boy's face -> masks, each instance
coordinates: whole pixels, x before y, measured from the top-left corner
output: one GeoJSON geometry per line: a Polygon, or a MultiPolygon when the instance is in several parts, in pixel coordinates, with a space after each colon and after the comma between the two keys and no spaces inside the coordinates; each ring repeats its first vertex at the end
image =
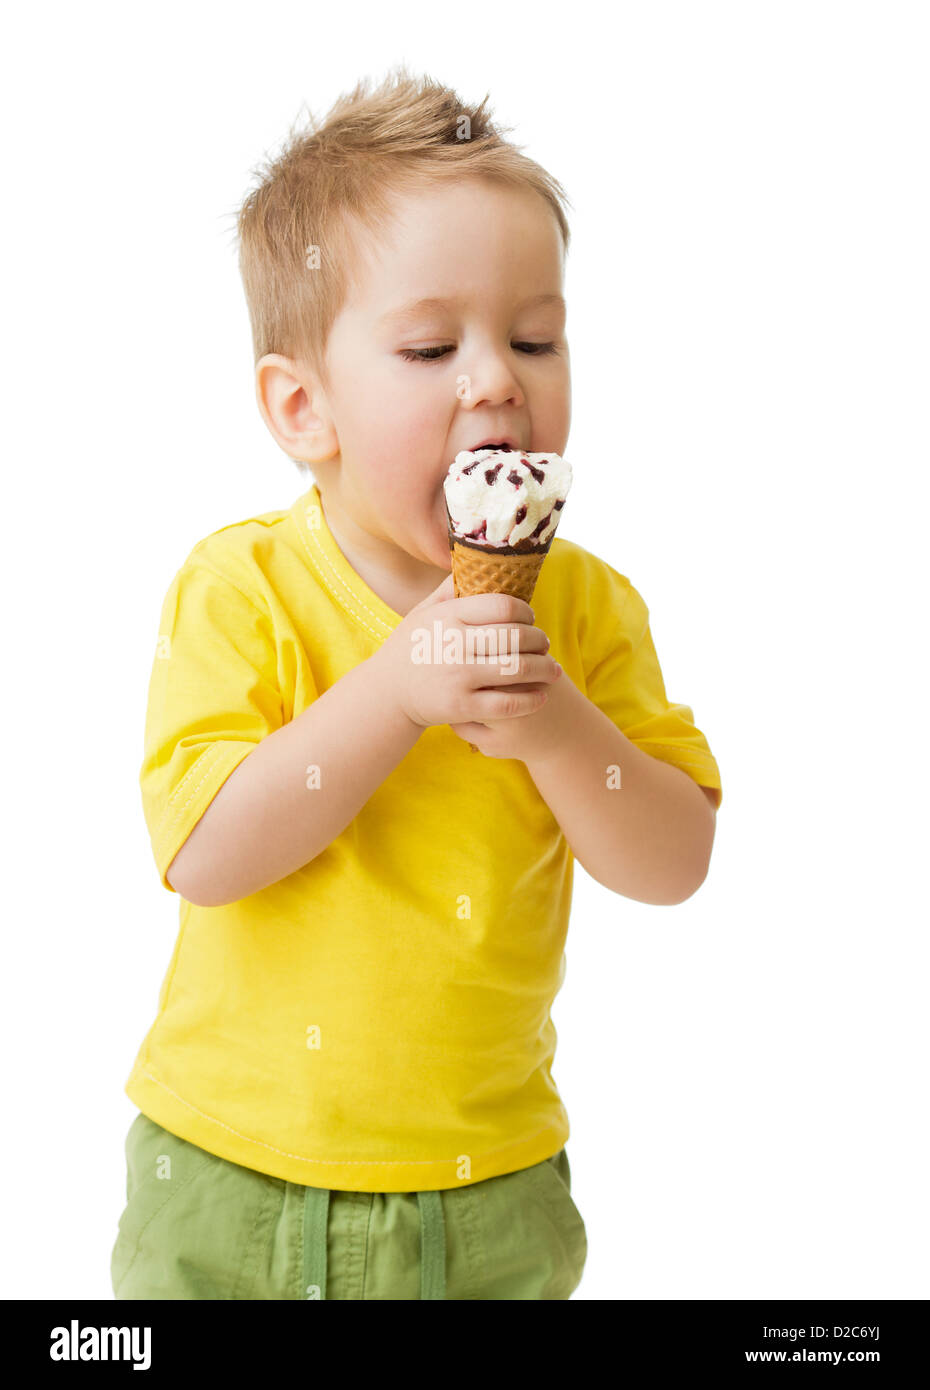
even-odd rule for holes
{"type": "Polygon", "coordinates": [[[507,189],[486,180],[470,180],[395,199],[396,219],[377,240],[360,241],[357,280],[331,330],[326,352],[331,387],[318,398],[338,442],[338,454],[322,462],[311,459],[328,511],[414,559],[448,571],[451,565],[442,483],[458,452],[507,438],[522,450],[563,452],[570,425],[570,371],[562,293],[562,244],[555,218],[540,195],[507,189]],[[449,300],[446,305],[401,309],[422,299],[449,300]],[[430,348],[426,361],[415,357],[430,348]]]}

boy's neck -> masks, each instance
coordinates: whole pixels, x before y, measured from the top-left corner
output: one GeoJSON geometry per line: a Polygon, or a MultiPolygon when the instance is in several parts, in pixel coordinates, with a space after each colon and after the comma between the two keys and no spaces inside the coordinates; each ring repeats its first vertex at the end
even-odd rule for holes
{"type": "Polygon", "coordinates": [[[439,585],[447,573],[418,561],[393,547],[388,552],[379,539],[371,536],[344,514],[328,492],[316,482],[325,521],[338,547],[355,573],[394,611],[403,617],[439,585]],[[398,552],[407,563],[399,569],[397,563],[398,552]]]}

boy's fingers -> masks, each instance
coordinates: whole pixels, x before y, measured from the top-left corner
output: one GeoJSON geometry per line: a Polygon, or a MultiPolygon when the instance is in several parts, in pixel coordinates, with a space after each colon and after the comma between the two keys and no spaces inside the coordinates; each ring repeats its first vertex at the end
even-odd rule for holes
{"type": "Polygon", "coordinates": [[[520,654],[546,654],[551,645],[547,634],[539,627],[528,625],[494,625],[483,627],[469,624],[465,630],[470,659],[491,661],[520,654]]]}
{"type": "Polygon", "coordinates": [[[462,597],[458,601],[461,606],[460,620],[468,624],[489,625],[512,622],[534,625],[535,617],[532,607],[523,600],[510,595],[494,593],[473,595],[462,597]]]}

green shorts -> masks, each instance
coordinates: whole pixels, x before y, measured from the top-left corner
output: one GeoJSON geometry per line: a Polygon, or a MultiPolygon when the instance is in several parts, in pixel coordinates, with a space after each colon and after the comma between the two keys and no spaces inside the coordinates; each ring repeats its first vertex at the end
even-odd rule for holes
{"type": "Polygon", "coordinates": [[[218,1157],[173,1134],[139,1112],[126,1137],[127,1197],[111,1259],[111,1283],[117,1299],[287,1300],[291,1299],[448,1300],[568,1299],[581,1281],[587,1254],[586,1227],[570,1193],[570,1169],[565,1149],[536,1165],[459,1188],[407,1193],[374,1193],[313,1188],[280,1179],[218,1157]]]}

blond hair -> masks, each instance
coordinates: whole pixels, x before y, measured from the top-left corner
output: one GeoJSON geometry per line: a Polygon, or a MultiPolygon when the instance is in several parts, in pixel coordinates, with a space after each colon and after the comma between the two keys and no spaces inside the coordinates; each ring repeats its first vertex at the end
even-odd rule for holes
{"type": "Polygon", "coordinates": [[[390,215],[391,195],[417,190],[443,179],[482,176],[507,186],[537,191],[551,207],[567,251],[570,233],[563,205],[572,206],[560,183],[502,136],[513,127],[495,127],[485,109],[487,95],[478,107],[462,101],[455,91],[427,77],[412,77],[403,66],[393,69],[373,92],[363,78],[351,93],[339,97],[319,126],[311,115],[307,131],[293,123],[281,153],[252,172],[259,179],[236,213],[240,271],[248,307],[256,364],[266,353],[277,353],[308,364],[326,384],[325,347],[331,327],[344,302],[354,274],[356,248],[352,236],[352,219],[376,236],[390,215]],[[317,247],[319,268],[310,268],[317,247]]]}

